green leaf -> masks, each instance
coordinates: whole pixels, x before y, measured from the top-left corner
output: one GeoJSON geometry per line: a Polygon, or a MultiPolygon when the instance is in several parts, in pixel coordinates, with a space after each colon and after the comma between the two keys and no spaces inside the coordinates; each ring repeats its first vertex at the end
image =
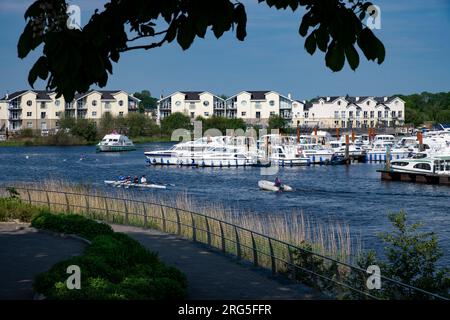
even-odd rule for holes
{"type": "Polygon", "coordinates": [[[360,33],[357,41],[358,45],[361,49],[368,60],[373,60],[373,61],[377,60],[378,64],[380,64],[384,61],[385,57],[385,50],[384,46],[381,42],[373,33],[370,29],[366,27],[360,33]]]}
{"type": "Polygon", "coordinates": [[[353,45],[350,45],[345,48],[345,53],[346,57],[351,69],[354,70],[356,70],[359,65],[360,60],[359,59],[359,55],[353,45]]]}
{"type": "Polygon", "coordinates": [[[313,55],[316,50],[317,45],[316,44],[315,31],[314,31],[306,38],[305,43],[305,48],[308,53],[312,55],[313,55]]]}
{"type": "Polygon", "coordinates": [[[43,56],[41,56],[36,62],[31,69],[29,73],[28,80],[29,83],[31,87],[33,87],[35,82],[36,81],[38,77],[42,79],[43,80],[47,79],[49,70],[48,71],[47,58],[43,56]]]}
{"type": "Polygon", "coordinates": [[[336,72],[342,70],[343,67],[345,63],[345,56],[344,49],[339,45],[333,41],[330,45],[326,54],[325,58],[326,62],[326,66],[330,68],[332,71],[336,72]]]}

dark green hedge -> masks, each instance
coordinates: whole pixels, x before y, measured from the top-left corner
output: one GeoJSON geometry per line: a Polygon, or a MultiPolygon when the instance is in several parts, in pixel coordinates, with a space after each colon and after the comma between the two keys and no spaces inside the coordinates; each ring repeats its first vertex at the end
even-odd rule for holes
{"type": "Polygon", "coordinates": [[[44,294],[46,298],[64,300],[73,299],[96,300],[125,299],[157,299],[185,299],[187,286],[184,274],[172,267],[167,266],[158,259],[157,254],[148,251],[141,244],[124,234],[114,233],[108,225],[101,224],[81,216],[67,215],[56,215],[45,213],[33,218],[33,227],[61,232],[77,234],[91,240],[92,244],[88,247],[83,255],[58,263],[48,271],[37,276],[33,284],[35,291],[44,294]],[[81,270],[81,289],[68,290],[65,282],[69,276],[66,272],[68,265],[78,265],[81,270]]]}

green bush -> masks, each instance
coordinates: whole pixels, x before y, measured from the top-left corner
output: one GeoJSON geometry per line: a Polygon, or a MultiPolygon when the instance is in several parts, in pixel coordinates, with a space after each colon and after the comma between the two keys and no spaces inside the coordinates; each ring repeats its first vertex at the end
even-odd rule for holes
{"type": "Polygon", "coordinates": [[[32,219],[31,225],[36,228],[54,231],[67,234],[76,234],[87,239],[91,240],[95,237],[100,235],[111,234],[114,232],[109,225],[102,223],[98,223],[94,221],[77,214],[63,214],[57,215],[46,212],[43,212],[32,219]]]}
{"type": "Polygon", "coordinates": [[[13,220],[19,220],[23,222],[30,222],[34,216],[45,212],[45,209],[39,208],[35,206],[24,203],[21,199],[14,197],[7,198],[0,198],[0,221],[5,222],[13,220]]]}
{"type": "Polygon", "coordinates": [[[157,254],[148,251],[140,243],[121,233],[114,233],[109,226],[76,215],[54,215],[46,213],[38,216],[33,220],[33,226],[59,232],[74,233],[92,240],[91,244],[86,250],[82,256],[72,258],[56,264],[48,271],[37,276],[33,284],[34,290],[45,295],[49,299],[65,300],[80,299],[98,300],[125,299],[181,299],[186,298],[186,278],[181,272],[172,267],[168,267],[158,259],[157,254]],[[67,290],[66,282],[68,275],[66,271],[69,265],[76,265],[80,267],[81,273],[81,290],[67,290]]]}

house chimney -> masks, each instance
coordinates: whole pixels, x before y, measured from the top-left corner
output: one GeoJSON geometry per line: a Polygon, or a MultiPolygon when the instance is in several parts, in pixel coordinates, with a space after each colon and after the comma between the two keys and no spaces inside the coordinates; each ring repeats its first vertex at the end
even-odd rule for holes
{"type": "Polygon", "coordinates": [[[388,99],[389,98],[385,96],[384,98],[384,102],[386,102],[388,99]]]}
{"type": "Polygon", "coordinates": [[[326,100],[327,102],[330,101],[331,98],[330,97],[326,97],[326,100]]]}
{"type": "Polygon", "coordinates": [[[302,103],[305,104],[306,104],[306,100],[303,100],[302,103]]]}
{"type": "Polygon", "coordinates": [[[292,100],[291,95],[291,93],[288,93],[288,99],[292,100]]]}
{"type": "Polygon", "coordinates": [[[8,91],[5,96],[5,99],[8,100],[9,96],[9,95],[8,91]]]}
{"type": "Polygon", "coordinates": [[[355,97],[355,100],[358,101],[359,101],[360,97],[355,97]]]}

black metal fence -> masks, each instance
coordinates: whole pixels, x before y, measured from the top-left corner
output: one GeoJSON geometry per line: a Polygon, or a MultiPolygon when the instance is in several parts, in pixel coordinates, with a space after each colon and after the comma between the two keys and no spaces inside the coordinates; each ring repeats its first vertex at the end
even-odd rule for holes
{"type": "MultiPolygon", "coordinates": [[[[410,298],[431,299],[447,299],[441,296],[380,275],[381,289],[369,289],[367,283],[370,274],[364,269],[312,251],[307,247],[296,246],[222,220],[202,214],[167,205],[123,197],[110,196],[101,194],[90,194],[83,192],[68,192],[64,191],[14,187],[22,200],[31,204],[48,207],[48,209],[57,212],[67,212],[84,214],[92,218],[114,223],[139,226],[146,228],[154,228],[192,240],[220,250],[225,253],[232,254],[238,259],[243,259],[251,262],[256,266],[270,269],[274,273],[281,273],[292,279],[317,288],[324,293],[333,297],[348,299],[380,299],[393,298],[406,299],[410,298]]],[[[9,196],[8,188],[0,186],[0,196],[9,196]]]]}

